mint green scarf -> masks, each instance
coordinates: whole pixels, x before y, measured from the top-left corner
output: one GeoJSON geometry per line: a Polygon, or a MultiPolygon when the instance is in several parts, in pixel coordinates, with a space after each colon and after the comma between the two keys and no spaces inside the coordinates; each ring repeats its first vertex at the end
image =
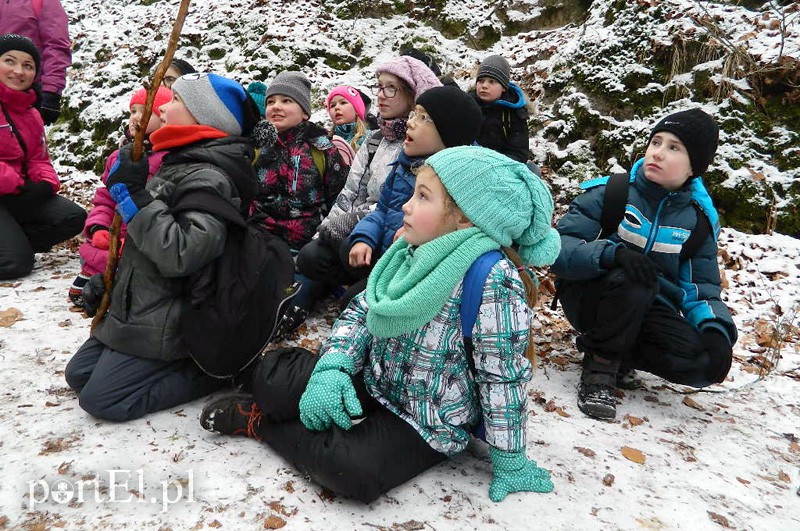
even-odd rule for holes
{"type": "Polygon", "coordinates": [[[393,337],[416,330],[431,321],[443,307],[457,284],[462,280],[472,263],[481,255],[491,250],[499,249],[500,245],[476,226],[446,234],[416,248],[409,245],[405,238],[398,239],[377,262],[369,277],[366,290],[366,300],[368,305],[367,326],[371,334],[376,337],[393,337]]]}

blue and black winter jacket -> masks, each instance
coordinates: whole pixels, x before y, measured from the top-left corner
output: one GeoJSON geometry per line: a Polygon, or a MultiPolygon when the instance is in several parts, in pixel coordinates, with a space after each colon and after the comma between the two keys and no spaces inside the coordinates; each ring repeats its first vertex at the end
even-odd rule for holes
{"type": "Polygon", "coordinates": [[[392,244],[394,235],[402,225],[404,214],[401,207],[413,196],[416,178],[412,170],[423,163],[426,157],[409,157],[401,150],[397,160],[390,165],[393,167],[382,186],[379,199],[375,210],[359,221],[351,233],[349,239],[351,247],[358,242],[363,242],[369,245],[373,250],[382,253],[392,244]]]}
{"type": "Polygon", "coordinates": [[[561,235],[562,249],[551,270],[561,280],[588,280],[602,275],[608,271],[602,264],[613,264],[617,246],[624,245],[644,253],[660,267],[658,300],[681,312],[687,320],[699,330],[712,326],[725,334],[733,345],[737,338],[737,331],[729,310],[720,298],[721,284],[717,260],[717,238],[719,230],[719,218],[701,178],[690,179],[682,188],[671,192],[645,178],[642,158],[631,169],[625,214],[616,232],[603,239],[598,239],[601,232],[601,218],[607,177],[593,179],[580,184],[585,192],[573,200],[566,215],[558,222],[557,229],[561,235]],[[691,203],[696,203],[707,216],[713,230],[694,255],[684,260],[679,259],[682,245],[688,238],[697,221],[698,211],[691,203]]]}

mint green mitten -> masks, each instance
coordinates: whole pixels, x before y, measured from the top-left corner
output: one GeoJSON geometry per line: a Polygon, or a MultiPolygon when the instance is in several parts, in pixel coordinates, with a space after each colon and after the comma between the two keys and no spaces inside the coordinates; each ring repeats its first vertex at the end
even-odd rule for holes
{"type": "Polygon", "coordinates": [[[490,457],[493,464],[493,479],[489,491],[489,496],[492,501],[497,502],[504,500],[509,493],[523,491],[545,493],[550,492],[555,488],[547,470],[537,467],[536,462],[527,459],[524,451],[518,452],[507,452],[499,450],[494,447],[490,447],[490,457]]]}
{"type": "Polygon", "coordinates": [[[309,430],[316,431],[326,430],[334,423],[341,428],[346,430],[352,427],[351,416],[361,416],[362,408],[355,391],[350,375],[355,371],[352,360],[344,354],[334,353],[323,356],[317,363],[299,403],[300,419],[309,430]]]}

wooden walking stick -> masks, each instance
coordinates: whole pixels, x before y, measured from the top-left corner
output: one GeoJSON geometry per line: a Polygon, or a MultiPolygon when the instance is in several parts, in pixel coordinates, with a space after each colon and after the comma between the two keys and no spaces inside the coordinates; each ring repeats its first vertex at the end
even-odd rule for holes
{"type": "MultiPolygon", "coordinates": [[[[131,159],[138,162],[144,152],[144,141],[148,122],[152,113],[152,109],[157,91],[167,70],[171,65],[184,22],[188,13],[190,0],[182,0],[172,29],[163,59],[156,69],[147,91],[147,97],[144,111],[134,138],[131,159]]],[[[91,333],[103,320],[110,306],[112,286],[118,262],[121,222],[121,217],[119,213],[115,213],[109,232],[109,239],[108,260],[103,277],[105,288],[99,307],[91,323],[91,333]]]]}

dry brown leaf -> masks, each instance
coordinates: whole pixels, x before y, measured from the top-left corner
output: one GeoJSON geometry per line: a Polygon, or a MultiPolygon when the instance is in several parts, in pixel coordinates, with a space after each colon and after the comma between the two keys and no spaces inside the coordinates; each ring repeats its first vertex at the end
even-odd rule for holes
{"type": "Polygon", "coordinates": [[[606,474],[603,479],[602,482],[605,486],[609,487],[612,486],[615,480],[615,476],[612,474],[606,474]]]}
{"type": "Polygon", "coordinates": [[[793,453],[800,453],[800,445],[798,442],[792,441],[789,446],[789,451],[793,453]]]}
{"type": "Polygon", "coordinates": [[[16,322],[21,319],[23,315],[21,311],[13,307],[6,310],[0,311],[0,327],[10,327],[16,322]]]}
{"type": "Polygon", "coordinates": [[[265,519],[264,524],[264,529],[278,529],[282,528],[286,525],[286,521],[282,518],[275,515],[272,515],[265,519]]]}
{"type": "Polygon", "coordinates": [[[211,522],[208,526],[214,528],[218,528],[222,527],[222,525],[219,521],[215,519],[215,520],[211,522]]]}
{"type": "Polygon", "coordinates": [[[727,518],[719,514],[709,511],[706,512],[712,520],[718,524],[730,530],[731,526],[727,518]]]}
{"type": "Polygon", "coordinates": [[[585,456],[590,458],[594,458],[597,454],[592,450],[587,448],[579,447],[574,447],[578,452],[585,456]]]}
{"type": "Polygon", "coordinates": [[[704,411],[704,408],[690,397],[686,396],[683,400],[682,403],[688,407],[700,411],[704,411]]]}
{"type": "Polygon", "coordinates": [[[737,481],[745,485],[749,485],[751,482],[742,478],[738,477],[736,477],[737,481]]]}
{"type": "Polygon", "coordinates": [[[571,416],[567,413],[560,407],[556,407],[555,411],[559,416],[567,418],[571,416]]]}
{"type": "Polygon", "coordinates": [[[790,476],[783,471],[782,470],[778,472],[778,479],[784,482],[790,483],[792,481],[791,480],[790,476]]]}
{"type": "Polygon", "coordinates": [[[642,424],[643,424],[644,420],[640,418],[633,416],[629,415],[625,415],[624,419],[629,422],[631,426],[638,426],[642,424]]]}
{"type": "Polygon", "coordinates": [[[621,453],[625,458],[638,464],[644,464],[646,458],[644,454],[640,451],[636,449],[629,447],[625,446],[621,448],[621,453]]]}
{"type": "Polygon", "coordinates": [[[289,493],[293,493],[295,490],[294,485],[293,487],[293,482],[294,481],[291,480],[287,481],[283,488],[289,493]]]}
{"type": "Polygon", "coordinates": [[[59,465],[58,470],[58,474],[63,475],[67,473],[70,468],[73,461],[68,461],[70,462],[64,462],[59,465]]]}

